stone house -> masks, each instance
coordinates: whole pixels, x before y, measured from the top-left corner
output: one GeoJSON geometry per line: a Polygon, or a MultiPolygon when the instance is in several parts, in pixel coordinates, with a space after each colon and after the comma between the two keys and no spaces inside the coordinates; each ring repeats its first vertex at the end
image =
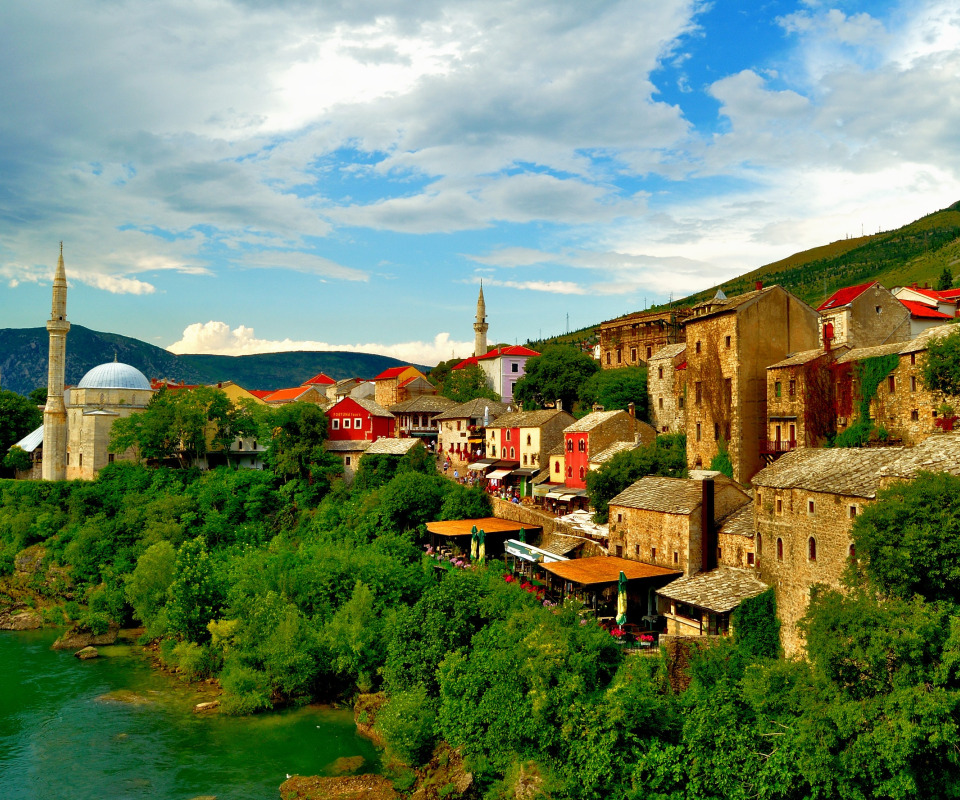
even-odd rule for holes
{"type": "MultiPolygon", "coordinates": [[[[328,452],[335,454],[341,461],[343,468],[343,479],[346,484],[351,484],[355,478],[360,459],[364,453],[373,443],[369,441],[352,439],[334,440],[327,439],[324,443],[324,449],[328,452]]],[[[385,441],[399,441],[401,440],[389,439],[385,441]]]]}
{"type": "Polygon", "coordinates": [[[652,355],[648,362],[647,384],[650,418],[655,429],[661,433],[674,433],[683,432],[685,428],[685,410],[686,342],[678,342],[664,347],[652,355]]]}
{"type": "Polygon", "coordinates": [[[879,482],[882,490],[895,483],[915,479],[920,472],[945,472],[956,476],[960,474],[960,431],[941,433],[928,437],[919,445],[902,449],[897,456],[879,468],[879,482]]]}
{"type": "Polygon", "coordinates": [[[487,457],[515,461],[525,467],[539,467],[547,461],[549,451],[557,444],[563,442],[563,430],[574,421],[573,415],[555,408],[537,411],[520,411],[503,414],[487,427],[486,452],[487,457]]]}
{"type": "Polygon", "coordinates": [[[754,571],[721,566],[713,570],[679,578],[656,591],[657,613],[667,618],[666,632],[670,635],[686,636],[727,635],[732,632],[731,615],[743,600],[754,597],[770,588],[757,578],[754,571]]]}
{"type": "Polygon", "coordinates": [[[326,394],[328,399],[332,402],[336,402],[346,396],[357,398],[375,400],[375,384],[371,381],[364,380],[359,378],[350,378],[338,381],[331,386],[326,386],[326,394]]]}
{"type": "Polygon", "coordinates": [[[727,443],[735,480],[745,482],[762,467],[761,441],[765,441],[767,426],[767,367],[784,359],[788,354],[816,348],[819,316],[814,309],[780,286],[761,287],[756,290],[728,299],[720,293],[711,302],[695,307],[695,315],[686,322],[686,404],[687,463],[692,468],[707,468],[719,451],[721,439],[727,443]]]}
{"type": "Polygon", "coordinates": [[[801,654],[805,647],[797,624],[808,608],[811,588],[818,584],[838,589],[842,574],[853,553],[850,535],[852,522],[865,504],[874,500],[880,484],[880,469],[903,453],[904,447],[882,448],[798,449],[785,454],[752,478],[755,491],[756,557],[760,580],[775,588],[784,651],[789,656],[801,654]]]}
{"type": "Polygon", "coordinates": [[[438,451],[442,451],[453,460],[466,462],[482,455],[485,438],[486,424],[495,420],[507,411],[508,406],[504,403],[483,398],[479,398],[461,404],[455,405],[438,414],[435,419],[438,425],[438,451]]]}
{"type": "Polygon", "coordinates": [[[876,281],[839,289],[822,303],[817,309],[820,314],[819,335],[819,347],[834,347],[844,344],[854,347],[869,347],[906,340],[911,337],[910,313],[891,292],[876,281]]]}
{"type": "Polygon", "coordinates": [[[683,325],[691,313],[689,309],[671,309],[659,311],[637,312],[600,324],[600,360],[602,369],[612,369],[645,364],[663,347],[683,341],[683,325]]]}
{"type": "Polygon", "coordinates": [[[612,499],[609,504],[609,552],[613,555],[678,570],[687,576],[717,568],[725,552],[718,539],[721,521],[751,503],[751,497],[737,483],[717,472],[703,471],[688,479],[647,476],[636,482],[612,499]]]}
{"type": "Polygon", "coordinates": [[[416,437],[432,442],[437,442],[439,430],[438,416],[458,404],[454,401],[440,395],[422,395],[396,404],[388,409],[397,420],[397,435],[401,437],[416,437]]]}
{"type": "Polygon", "coordinates": [[[564,482],[567,487],[581,489],[586,488],[586,475],[590,468],[591,457],[601,452],[617,442],[649,444],[656,439],[656,431],[648,424],[636,419],[634,415],[622,410],[598,411],[586,415],[564,429],[564,482]]]}
{"type": "Polygon", "coordinates": [[[430,384],[425,375],[416,368],[410,365],[393,367],[385,370],[373,379],[375,386],[374,400],[381,407],[385,408],[423,393],[435,393],[435,388],[430,384]],[[406,388],[401,391],[401,385],[406,388]],[[422,379],[417,382],[413,379],[422,379]]]}

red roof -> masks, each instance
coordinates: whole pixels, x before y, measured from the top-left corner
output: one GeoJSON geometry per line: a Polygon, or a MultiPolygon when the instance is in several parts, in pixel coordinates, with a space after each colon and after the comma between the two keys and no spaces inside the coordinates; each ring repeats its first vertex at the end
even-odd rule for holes
{"type": "Polygon", "coordinates": [[[460,362],[451,369],[456,370],[463,369],[469,366],[479,365],[478,364],[477,358],[472,356],[460,362]]]}
{"type": "Polygon", "coordinates": [[[910,312],[912,317],[916,318],[935,319],[953,319],[950,315],[941,312],[921,302],[905,300],[899,300],[910,312]]]}
{"type": "Polygon", "coordinates": [[[939,291],[939,296],[947,300],[955,301],[960,299],[960,288],[955,288],[957,289],[952,289],[939,291]]]}
{"type": "Polygon", "coordinates": [[[503,356],[521,356],[534,357],[542,355],[538,352],[523,346],[504,346],[506,347],[496,348],[479,357],[479,360],[493,359],[503,356]]]}
{"type": "Polygon", "coordinates": [[[876,284],[876,280],[865,284],[848,287],[838,290],[819,306],[817,310],[822,311],[847,305],[864,292],[876,284]]]}
{"type": "Polygon", "coordinates": [[[927,297],[936,302],[940,302],[941,300],[945,299],[941,293],[935,290],[924,287],[925,288],[915,287],[909,287],[913,292],[927,297]]]}
{"type": "Polygon", "coordinates": [[[293,401],[308,391],[308,388],[300,387],[287,388],[278,390],[268,394],[266,397],[262,398],[267,402],[272,402],[293,401]]]}
{"type": "Polygon", "coordinates": [[[333,379],[321,372],[312,378],[304,382],[303,386],[312,385],[331,385],[335,383],[333,379]]]}
{"type": "Polygon", "coordinates": [[[263,399],[272,394],[274,390],[249,390],[249,393],[259,399],[263,399]]]}
{"type": "Polygon", "coordinates": [[[182,383],[177,383],[164,380],[153,379],[150,381],[152,390],[157,390],[164,388],[170,392],[185,390],[192,390],[198,388],[198,385],[189,385],[182,383]]]}
{"type": "Polygon", "coordinates": [[[404,371],[410,368],[409,366],[399,366],[397,367],[389,368],[381,373],[373,379],[375,381],[396,378],[404,371]]]}

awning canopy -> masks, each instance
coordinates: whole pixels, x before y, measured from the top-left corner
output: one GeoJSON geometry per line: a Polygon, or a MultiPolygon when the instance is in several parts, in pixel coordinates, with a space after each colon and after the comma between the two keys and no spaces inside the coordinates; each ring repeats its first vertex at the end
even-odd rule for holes
{"type": "Polygon", "coordinates": [[[513,470],[512,475],[520,477],[529,477],[537,475],[540,471],[540,467],[523,467],[513,470]]]}
{"type": "Polygon", "coordinates": [[[527,561],[534,563],[541,563],[565,561],[569,559],[565,557],[514,539],[508,539],[505,543],[505,552],[527,561]]]}
{"type": "Polygon", "coordinates": [[[487,478],[491,480],[501,480],[511,474],[513,470],[505,469],[499,469],[493,471],[487,475],[487,478]]]}
{"type": "Polygon", "coordinates": [[[610,556],[598,556],[565,561],[543,566],[547,571],[561,579],[584,586],[615,584],[619,578],[619,574],[622,570],[628,580],[651,579],[665,580],[674,577],[679,577],[682,573],[677,571],[641,562],[610,556]]]}
{"type": "Polygon", "coordinates": [[[559,489],[553,489],[547,492],[545,496],[552,499],[557,499],[561,498],[565,491],[561,488],[559,489]]]}
{"type": "Polygon", "coordinates": [[[533,496],[538,497],[544,497],[548,494],[549,488],[549,484],[540,484],[538,485],[534,485],[533,490],[533,496]]]}

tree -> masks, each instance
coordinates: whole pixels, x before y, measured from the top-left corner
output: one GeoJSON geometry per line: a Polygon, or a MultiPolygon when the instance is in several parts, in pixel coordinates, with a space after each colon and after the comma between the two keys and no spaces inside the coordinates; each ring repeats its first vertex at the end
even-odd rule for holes
{"type": "Polygon", "coordinates": [[[445,397],[460,403],[479,398],[484,398],[498,401],[501,397],[487,385],[487,376],[479,366],[472,364],[460,369],[451,371],[444,381],[440,394],[445,397]]]}
{"type": "Polygon", "coordinates": [[[4,457],[2,461],[3,466],[14,471],[26,471],[31,469],[32,463],[30,454],[14,444],[4,457]]]}
{"type": "Polygon", "coordinates": [[[149,547],[138,560],[136,568],[126,578],[125,595],[137,619],[141,620],[152,633],[162,633],[162,626],[157,625],[159,615],[166,602],[168,590],[175,577],[176,550],[169,541],[160,541],[149,547]]]}
{"type": "Polygon", "coordinates": [[[28,398],[38,406],[42,407],[46,404],[48,392],[46,386],[42,386],[34,389],[28,394],[28,398]]]}
{"type": "Polygon", "coordinates": [[[660,435],[655,442],[632,450],[618,453],[598,470],[587,472],[587,486],[598,522],[606,522],[610,500],[633,483],[648,474],[672,477],[685,477],[687,473],[686,463],[685,438],[682,434],[660,435]]]}
{"type": "Polygon", "coordinates": [[[937,339],[931,339],[928,344],[926,357],[923,367],[923,379],[927,389],[940,392],[949,396],[960,396],[960,327],[951,331],[947,336],[937,339]]]}
{"type": "Polygon", "coordinates": [[[630,404],[634,403],[636,415],[639,419],[648,421],[647,396],[647,370],[643,367],[628,367],[618,369],[600,370],[582,384],[579,396],[581,407],[588,408],[597,403],[607,411],[616,410],[628,410],[630,404]]]}
{"type": "Polygon", "coordinates": [[[43,421],[43,415],[39,408],[30,400],[14,392],[6,390],[0,390],[0,453],[5,454],[12,445],[40,426],[43,421]]]}
{"type": "Polygon", "coordinates": [[[854,521],[851,532],[858,563],[868,580],[878,591],[903,598],[918,594],[930,601],[944,600],[960,604],[960,478],[946,473],[921,473],[913,481],[896,484],[879,492],[877,502],[866,506],[854,521]]]}
{"type": "Polygon", "coordinates": [[[266,462],[276,475],[286,483],[295,480],[305,485],[316,485],[318,491],[325,491],[334,477],[342,471],[342,465],[335,455],[326,452],[323,445],[327,435],[327,424],[326,417],[318,406],[311,403],[297,402],[279,406],[267,419],[267,424],[270,428],[266,462]]]}
{"type": "Polygon", "coordinates": [[[952,289],[953,280],[953,276],[949,267],[945,266],[938,279],[936,290],[941,291],[952,289]]]}
{"type": "Polygon", "coordinates": [[[185,541],[176,553],[173,579],[169,587],[169,600],[166,607],[168,620],[172,629],[189,641],[203,642],[209,639],[208,624],[218,613],[222,600],[221,589],[213,573],[213,564],[202,536],[185,541]]]}
{"type": "Polygon", "coordinates": [[[525,364],[525,375],[514,385],[514,398],[528,407],[542,408],[559,399],[565,409],[572,410],[579,397],[581,388],[588,379],[600,370],[599,364],[589,355],[571,347],[560,345],[553,345],[546,348],[540,356],[530,357],[525,364]]]}

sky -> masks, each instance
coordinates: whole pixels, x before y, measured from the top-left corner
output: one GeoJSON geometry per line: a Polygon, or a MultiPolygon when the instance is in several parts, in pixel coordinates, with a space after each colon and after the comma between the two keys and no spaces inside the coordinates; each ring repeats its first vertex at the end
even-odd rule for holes
{"type": "Polygon", "coordinates": [[[128,335],[180,353],[244,354],[296,349],[376,352],[427,365],[472,353],[477,290],[483,281],[491,342],[518,343],[579,328],[694,292],[807,248],[902,225],[960,200],[960,11],[955,0],[700,2],[696,0],[159,0],[13,0],[0,4],[0,328],[42,327],[49,315],[50,287],[61,240],[70,288],[67,319],[92,329],[128,335]]]}

